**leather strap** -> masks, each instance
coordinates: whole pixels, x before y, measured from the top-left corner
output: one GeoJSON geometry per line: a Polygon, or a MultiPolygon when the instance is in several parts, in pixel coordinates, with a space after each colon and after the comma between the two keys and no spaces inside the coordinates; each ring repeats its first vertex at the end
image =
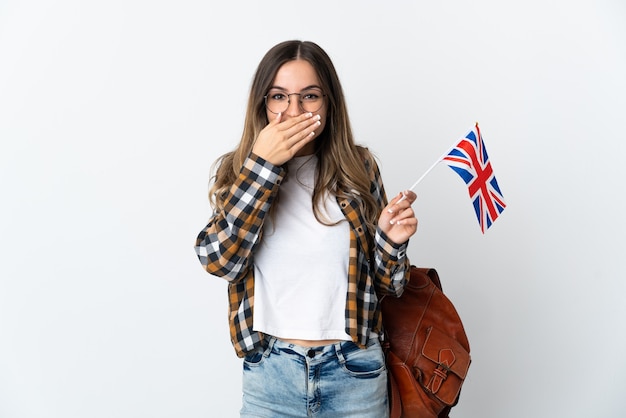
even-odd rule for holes
{"type": "Polygon", "coordinates": [[[388,373],[389,384],[388,397],[388,401],[390,404],[390,413],[389,418],[400,418],[402,414],[402,410],[401,399],[399,389],[396,381],[391,373],[388,373]]]}
{"type": "Polygon", "coordinates": [[[439,364],[435,370],[433,375],[431,381],[427,387],[431,392],[431,393],[436,394],[439,390],[443,382],[446,380],[448,372],[450,368],[456,359],[454,352],[450,349],[441,349],[439,353],[439,364]]]}

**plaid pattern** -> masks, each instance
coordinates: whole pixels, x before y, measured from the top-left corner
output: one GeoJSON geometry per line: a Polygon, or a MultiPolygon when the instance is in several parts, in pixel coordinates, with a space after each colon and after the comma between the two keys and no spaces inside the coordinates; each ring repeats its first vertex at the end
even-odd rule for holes
{"type": "MultiPolygon", "coordinates": [[[[195,249],[201,263],[210,274],[225,278],[228,282],[229,320],[231,340],[237,354],[240,358],[264,342],[264,335],[253,330],[254,284],[254,267],[252,263],[255,246],[261,239],[263,222],[276,195],[285,174],[284,168],[275,166],[252,153],[246,160],[238,178],[231,188],[225,201],[224,210],[214,213],[207,225],[197,237],[195,249]]],[[[390,294],[397,296],[401,294],[409,274],[409,262],[406,256],[406,243],[399,245],[390,242],[382,231],[378,230],[373,238],[369,233],[359,209],[358,200],[339,198],[338,203],[350,225],[350,241],[348,287],[346,302],[346,331],[358,345],[365,346],[371,332],[381,333],[382,323],[377,295],[390,294]]],[[[382,208],[388,204],[378,168],[373,158],[368,154],[365,163],[372,180],[371,191],[382,208]]]]}

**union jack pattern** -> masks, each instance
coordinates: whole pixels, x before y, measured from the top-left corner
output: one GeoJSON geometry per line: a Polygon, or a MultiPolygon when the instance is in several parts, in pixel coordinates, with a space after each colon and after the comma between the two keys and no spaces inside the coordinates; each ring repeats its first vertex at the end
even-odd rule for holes
{"type": "Polygon", "coordinates": [[[474,127],[442,160],[465,181],[481,230],[483,234],[495,221],[506,206],[491,164],[477,123],[474,127]]]}

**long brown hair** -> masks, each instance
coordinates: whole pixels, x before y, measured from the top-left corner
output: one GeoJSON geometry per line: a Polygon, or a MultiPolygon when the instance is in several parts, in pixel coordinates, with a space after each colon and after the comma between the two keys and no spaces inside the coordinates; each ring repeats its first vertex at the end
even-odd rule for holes
{"type": "Polygon", "coordinates": [[[316,71],[322,90],[326,94],[327,116],[326,126],[315,142],[318,159],[315,185],[312,202],[314,212],[318,221],[324,224],[329,224],[321,214],[320,209],[327,192],[340,198],[348,197],[358,201],[369,230],[373,232],[378,218],[380,209],[370,191],[371,181],[364,164],[364,158],[373,158],[367,151],[355,144],[352,133],[342,88],[332,61],[323,49],[313,42],[293,40],[283,42],[270,49],[262,59],[255,73],[250,91],[242,136],[239,144],[236,149],[221,156],[213,165],[214,172],[213,183],[209,191],[209,198],[214,209],[222,210],[225,195],[238,176],[241,168],[252,149],[255,139],[268,123],[264,99],[271,86],[280,67],[287,62],[298,59],[308,61],[316,71]]]}

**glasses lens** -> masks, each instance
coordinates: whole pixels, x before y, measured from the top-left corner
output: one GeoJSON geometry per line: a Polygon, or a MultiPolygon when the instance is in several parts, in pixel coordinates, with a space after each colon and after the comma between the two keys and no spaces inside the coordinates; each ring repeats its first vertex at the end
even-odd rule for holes
{"type": "Polygon", "coordinates": [[[289,97],[285,93],[273,91],[270,91],[265,97],[266,106],[270,112],[277,114],[286,111],[289,105],[289,97]]]}
{"type": "Polygon", "coordinates": [[[318,111],[322,107],[323,103],[323,95],[320,89],[312,89],[301,92],[300,99],[302,108],[305,112],[309,112],[313,113],[318,111]]]}
{"type": "Polygon", "coordinates": [[[301,92],[288,94],[280,91],[270,91],[265,97],[265,102],[267,109],[271,112],[276,114],[284,112],[288,109],[291,100],[298,100],[302,111],[314,113],[322,108],[324,94],[318,89],[310,89],[301,92]]]}

